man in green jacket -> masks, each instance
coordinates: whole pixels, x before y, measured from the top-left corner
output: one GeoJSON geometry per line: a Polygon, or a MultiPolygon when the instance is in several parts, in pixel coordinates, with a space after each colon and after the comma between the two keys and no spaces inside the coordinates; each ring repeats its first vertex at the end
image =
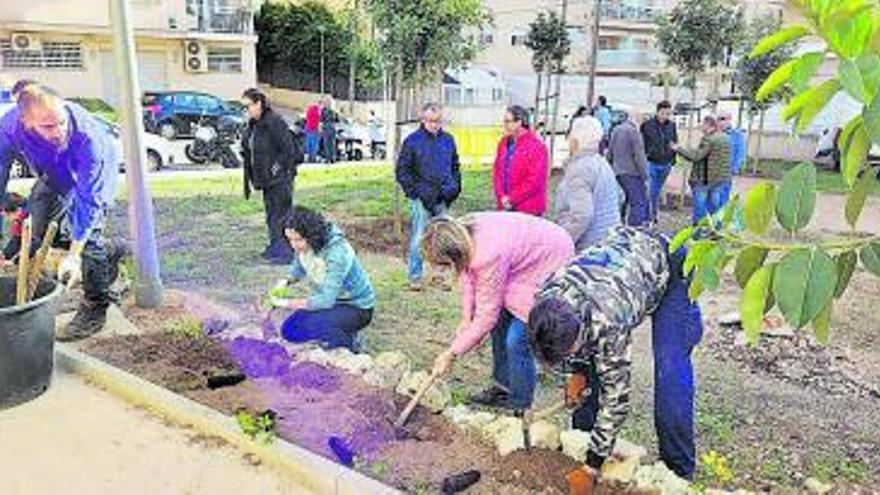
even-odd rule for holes
{"type": "Polygon", "coordinates": [[[701,129],[703,136],[697,149],[693,150],[686,149],[675,144],[672,149],[693,164],[689,180],[693,195],[693,222],[697,224],[704,216],[714,214],[724,206],[725,200],[725,189],[727,182],[731,180],[730,159],[730,145],[727,136],[721,130],[715,116],[707,116],[702,119],[701,129]]]}

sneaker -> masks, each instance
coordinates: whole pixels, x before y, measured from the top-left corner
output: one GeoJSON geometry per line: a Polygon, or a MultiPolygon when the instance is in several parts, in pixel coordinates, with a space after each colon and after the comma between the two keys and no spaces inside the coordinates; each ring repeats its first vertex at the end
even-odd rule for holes
{"type": "Polygon", "coordinates": [[[62,342],[73,341],[83,339],[99,332],[103,329],[106,323],[106,318],[107,306],[86,301],[82,301],[71,322],[66,326],[56,332],[56,339],[62,342]]]}
{"type": "Polygon", "coordinates": [[[408,289],[412,292],[420,292],[424,289],[422,282],[420,281],[410,281],[408,287],[408,289]]]}
{"type": "Polygon", "coordinates": [[[496,385],[493,386],[469,397],[469,402],[472,404],[496,408],[505,408],[508,406],[509,392],[496,385]]]}

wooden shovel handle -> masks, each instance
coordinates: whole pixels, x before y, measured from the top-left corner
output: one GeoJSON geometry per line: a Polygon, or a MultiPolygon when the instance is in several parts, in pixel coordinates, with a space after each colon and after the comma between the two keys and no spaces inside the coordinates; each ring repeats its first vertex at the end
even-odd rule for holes
{"type": "Polygon", "coordinates": [[[535,422],[541,420],[545,419],[553,415],[566,407],[565,401],[560,401],[544,409],[538,411],[532,414],[524,416],[524,421],[530,424],[535,422]]]}
{"type": "Polygon", "coordinates": [[[58,222],[52,221],[44,234],[41,245],[35,257],[29,272],[26,301],[33,298],[42,273],[45,260],[51,247],[52,241],[54,239],[59,227],[58,222]]]}
{"type": "Polygon", "coordinates": [[[394,423],[395,428],[399,428],[403,426],[423,396],[439,377],[440,375],[433,372],[417,391],[400,415],[394,423]]]}
{"type": "Polygon", "coordinates": [[[19,253],[18,265],[18,273],[16,289],[16,305],[24,305],[27,299],[27,293],[29,273],[31,237],[32,233],[31,226],[31,219],[29,217],[24,220],[22,230],[21,245],[19,253]]]}

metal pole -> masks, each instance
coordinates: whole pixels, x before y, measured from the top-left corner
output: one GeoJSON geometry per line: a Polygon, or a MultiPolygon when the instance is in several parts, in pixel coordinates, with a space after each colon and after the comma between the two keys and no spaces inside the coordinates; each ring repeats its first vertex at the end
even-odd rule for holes
{"type": "Polygon", "coordinates": [[[359,26],[358,20],[359,12],[359,0],[354,0],[354,8],[352,14],[351,26],[352,34],[352,49],[349,55],[349,86],[348,91],[349,95],[349,116],[354,119],[355,109],[356,77],[357,65],[357,54],[354,48],[358,46],[359,26]]]}
{"type": "Polygon", "coordinates": [[[322,25],[319,29],[320,33],[320,93],[323,95],[325,92],[325,62],[324,57],[324,28],[322,25]]]}
{"type": "Polygon", "coordinates": [[[590,57],[589,74],[587,93],[587,99],[586,103],[589,108],[593,105],[595,94],[595,83],[597,68],[597,59],[599,42],[601,7],[601,0],[595,0],[595,5],[593,15],[591,47],[590,46],[591,53],[590,57]]]}
{"type": "MultiPolygon", "coordinates": [[[[550,142],[550,153],[549,168],[552,169],[555,163],[555,147],[558,116],[559,116],[559,108],[561,100],[561,79],[563,71],[563,60],[554,60],[551,62],[557,64],[554,71],[556,76],[555,87],[555,95],[550,142]]],[[[567,0],[563,0],[561,10],[561,18],[563,25],[567,30],[567,0]]]]}
{"type": "Polygon", "coordinates": [[[143,308],[155,308],[161,304],[163,293],[155,234],[152,202],[145,182],[146,172],[146,153],[143,141],[144,132],[134,37],[128,0],[109,0],[112,23],[114,50],[121,104],[119,106],[123,118],[122,135],[126,159],[126,176],[129,224],[134,242],[135,278],[135,303],[143,308]]]}

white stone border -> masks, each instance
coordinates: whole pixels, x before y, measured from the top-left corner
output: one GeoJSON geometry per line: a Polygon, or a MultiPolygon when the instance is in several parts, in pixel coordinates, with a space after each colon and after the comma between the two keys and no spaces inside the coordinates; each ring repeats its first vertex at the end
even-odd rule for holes
{"type": "Polygon", "coordinates": [[[252,440],[243,434],[234,419],[80,352],[62,343],[55,343],[55,364],[60,370],[81,376],[98,385],[129,403],[141,406],[181,424],[193,427],[205,434],[219,437],[242,450],[257,456],[264,462],[290,476],[298,483],[318,494],[355,495],[371,494],[384,495],[403,494],[399,491],[350,469],[319,456],[305,449],[278,438],[269,446],[252,440]]]}

